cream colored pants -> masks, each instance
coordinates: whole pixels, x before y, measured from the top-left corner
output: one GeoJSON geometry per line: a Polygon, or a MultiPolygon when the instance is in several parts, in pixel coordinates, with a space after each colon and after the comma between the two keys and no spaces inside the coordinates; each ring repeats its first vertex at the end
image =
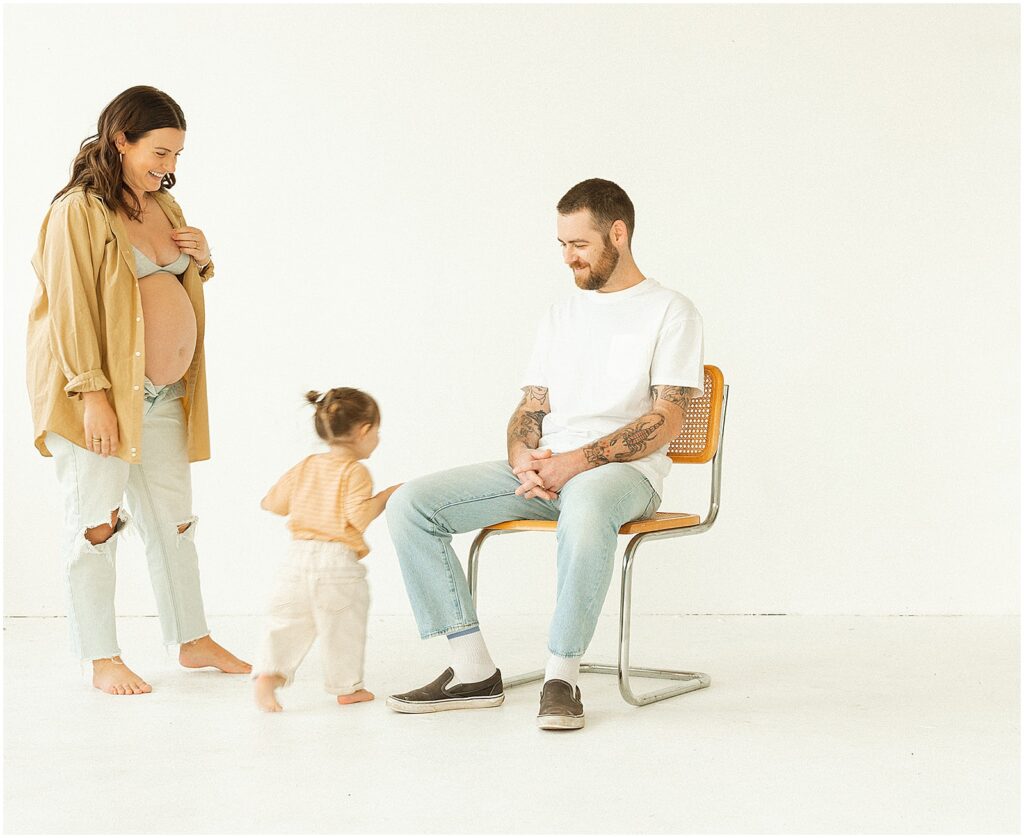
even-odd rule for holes
{"type": "Polygon", "coordinates": [[[369,598],[365,567],[351,549],[339,543],[310,540],[292,540],[287,560],[281,568],[270,606],[266,631],[258,665],[252,674],[277,674],[285,678],[287,686],[316,638],[320,638],[325,687],[330,694],[345,695],[363,688],[363,671],[369,598]]]}

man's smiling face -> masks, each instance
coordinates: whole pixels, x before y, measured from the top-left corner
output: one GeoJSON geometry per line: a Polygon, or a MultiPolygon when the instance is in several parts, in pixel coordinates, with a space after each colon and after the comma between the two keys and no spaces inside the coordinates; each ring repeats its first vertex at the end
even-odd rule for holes
{"type": "Polygon", "coordinates": [[[603,232],[596,228],[590,210],[581,210],[567,215],[559,214],[557,223],[558,239],[563,250],[563,261],[572,269],[577,286],[585,290],[597,290],[605,286],[619,262],[619,253],[607,232],[603,232]]]}

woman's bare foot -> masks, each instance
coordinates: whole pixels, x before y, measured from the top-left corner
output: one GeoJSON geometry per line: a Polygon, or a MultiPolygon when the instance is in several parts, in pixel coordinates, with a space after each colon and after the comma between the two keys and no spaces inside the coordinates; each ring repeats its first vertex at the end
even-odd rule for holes
{"type": "Polygon", "coordinates": [[[285,678],[276,674],[261,674],[254,680],[254,695],[258,708],[267,712],[280,712],[283,708],[277,700],[275,690],[285,684],[285,678]]]}
{"type": "Polygon", "coordinates": [[[214,667],[226,673],[237,674],[245,674],[251,672],[251,665],[241,660],[213,641],[210,635],[180,645],[179,656],[179,662],[182,666],[190,668],[214,667]]]}
{"type": "Polygon", "coordinates": [[[375,698],[374,694],[364,689],[360,689],[350,694],[337,696],[337,701],[340,705],[344,705],[362,702],[371,701],[375,698]]]}
{"type": "Polygon", "coordinates": [[[117,695],[128,695],[150,693],[153,689],[147,682],[127,667],[119,657],[97,659],[93,661],[93,686],[107,693],[117,695]]]}

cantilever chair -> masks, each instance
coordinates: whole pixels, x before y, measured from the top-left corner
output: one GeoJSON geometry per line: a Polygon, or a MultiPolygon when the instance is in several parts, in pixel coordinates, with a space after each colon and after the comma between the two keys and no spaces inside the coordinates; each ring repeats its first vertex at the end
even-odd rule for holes
{"type": "MultiPolygon", "coordinates": [[[[683,463],[703,464],[711,461],[710,507],[703,520],[697,514],[657,512],[655,518],[628,522],[619,529],[620,535],[633,535],[623,554],[620,598],[619,649],[617,665],[582,662],[579,671],[586,673],[617,674],[620,694],[630,704],[641,706],[708,686],[711,678],[705,673],[666,669],[630,667],[631,585],[634,559],[639,546],[645,542],[704,533],[714,524],[719,510],[721,478],[721,457],[728,393],[721,370],[709,365],[704,367],[704,394],[688,405],[680,434],[670,443],[669,454],[674,464],[683,463]],[[630,676],[680,681],[680,685],[637,695],[631,689],[630,676]]],[[[468,561],[468,582],[475,606],[478,593],[479,554],[484,541],[493,535],[521,531],[556,531],[557,522],[544,520],[517,520],[495,524],[482,529],[472,543],[468,561]]],[[[506,688],[542,680],[544,670],[538,670],[503,680],[506,688]]]]}

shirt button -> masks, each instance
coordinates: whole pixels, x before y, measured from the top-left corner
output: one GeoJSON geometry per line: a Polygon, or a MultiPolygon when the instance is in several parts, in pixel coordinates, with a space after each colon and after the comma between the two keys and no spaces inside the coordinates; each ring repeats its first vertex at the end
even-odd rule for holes
{"type": "Polygon", "coordinates": [[[138,385],[134,385],[134,390],[136,390],[136,391],[140,389],[140,386],[138,385]]]}
{"type": "Polygon", "coordinates": [[[131,448],[131,452],[133,456],[136,454],[136,448],[131,448]]]}
{"type": "Polygon", "coordinates": [[[141,321],[141,316],[137,316],[136,321],[139,322],[141,321]]]}
{"type": "Polygon", "coordinates": [[[140,357],[141,356],[141,352],[137,351],[136,350],[135,355],[136,357],[140,357]]]}

